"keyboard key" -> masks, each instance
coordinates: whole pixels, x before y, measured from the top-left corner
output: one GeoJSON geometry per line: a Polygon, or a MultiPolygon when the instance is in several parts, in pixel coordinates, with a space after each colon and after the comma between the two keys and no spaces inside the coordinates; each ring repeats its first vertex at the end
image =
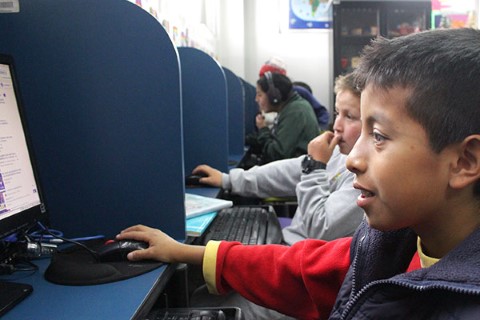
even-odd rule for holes
{"type": "Polygon", "coordinates": [[[235,206],[220,211],[205,234],[202,243],[205,244],[210,240],[217,240],[238,241],[244,244],[253,244],[280,243],[282,239],[281,229],[276,216],[274,211],[267,211],[264,207],[256,206],[235,206]]]}

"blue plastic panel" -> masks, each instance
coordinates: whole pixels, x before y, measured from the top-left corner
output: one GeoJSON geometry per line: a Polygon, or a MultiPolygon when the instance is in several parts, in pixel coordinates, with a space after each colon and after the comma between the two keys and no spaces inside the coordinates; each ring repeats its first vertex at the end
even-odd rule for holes
{"type": "Polygon", "coordinates": [[[185,171],[187,175],[199,164],[207,164],[224,172],[228,171],[228,131],[227,87],[225,75],[223,69],[212,57],[200,50],[188,47],[180,47],[178,50],[180,58],[182,78],[183,113],[184,143],[185,171]]]}
{"type": "Polygon", "coordinates": [[[0,51],[14,57],[43,188],[53,227],[64,231],[66,237],[100,234],[111,236],[130,225],[140,223],[161,228],[179,240],[185,238],[182,131],[180,81],[178,54],[167,34],[158,21],[139,7],[125,0],[21,0],[20,13],[0,14],[0,51]]]}
{"type": "Polygon", "coordinates": [[[241,156],[244,152],[245,130],[245,120],[244,97],[243,86],[239,77],[235,75],[232,71],[225,67],[223,67],[227,83],[228,98],[229,138],[229,160],[231,161],[233,156],[241,156]]]}

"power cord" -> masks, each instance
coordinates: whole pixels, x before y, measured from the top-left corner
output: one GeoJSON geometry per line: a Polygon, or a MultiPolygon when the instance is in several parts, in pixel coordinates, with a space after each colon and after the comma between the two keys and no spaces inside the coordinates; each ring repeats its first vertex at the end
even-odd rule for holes
{"type": "MultiPolygon", "coordinates": [[[[73,239],[69,239],[62,236],[60,232],[56,231],[50,231],[50,229],[42,224],[42,223],[38,221],[37,223],[43,232],[47,233],[47,234],[53,238],[49,241],[56,239],[63,241],[61,242],[70,243],[79,246],[84,249],[92,255],[97,262],[99,260],[97,252],[91,249],[87,246],[79,241],[91,240],[92,239],[104,238],[104,236],[102,235],[90,237],[73,239]]],[[[40,239],[45,236],[43,233],[41,234],[36,233],[35,236],[39,236],[40,234],[40,239]]]]}
{"type": "Polygon", "coordinates": [[[15,272],[35,272],[38,270],[38,266],[25,259],[22,259],[22,260],[7,264],[5,263],[0,264],[0,275],[9,275],[14,273],[15,272]]]}
{"type": "Polygon", "coordinates": [[[21,233],[13,234],[5,238],[0,240],[0,275],[9,274],[19,271],[34,271],[39,268],[28,260],[46,257],[50,257],[58,251],[58,245],[69,243],[80,247],[85,250],[98,262],[98,254],[80,241],[85,241],[105,238],[105,236],[101,235],[70,239],[64,237],[62,232],[48,228],[39,221],[37,221],[37,231],[27,230],[21,233]]]}
{"type": "Polygon", "coordinates": [[[15,267],[11,264],[0,263],[0,275],[7,275],[11,274],[15,271],[15,267]]]}
{"type": "Polygon", "coordinates": [[[106,237],[103,235],[97,235],[93,236],[83,237],[68,239],[64,238],[63,233],[58,230],[48,228],[41,223],[42,222],[37,221],[37,225],[39,226],[41,230],[34,231],[29,233],[29,237],[36,240],[44,243],[47,242],[55,243],[59,244],[64,242],[81,241],[85,241],[97,239],[102,239],[106,237]],[[47,232],[47,234],[44,233],[47,232]]]}
{"type": "Polygon", "coordinates": [[[25,244],[14,242],[2,241],[1,244],[2,250],[0,254],[0,275],[11,274],[15,272],[34,272],[38,270],[38,266],[33,263],[31,263],[25,255],[25,253],[21,246],[25,244]]]}

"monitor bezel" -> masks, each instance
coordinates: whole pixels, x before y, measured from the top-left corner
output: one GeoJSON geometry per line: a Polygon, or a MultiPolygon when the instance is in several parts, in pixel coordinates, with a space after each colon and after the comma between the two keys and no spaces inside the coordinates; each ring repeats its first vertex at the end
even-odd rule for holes
{"type": "Polygon", "coordinates": [[[37,186],[37,190],[40,201],[39,204],[20,212],[0,220],[0,241],[14,234],[24,232],[31,228],[40,221],[45,224],[48,224],[48,219],[47,212],[42,192],[41,184],[39,178],[35,162],[35,158],[27,123],[25,117],[25,112],[16,72],[15,67],[14,60],[12,56],[8,54],[0,53],[0,64],[8,65],[10,70],[15,95],[17,102],[17,107],[19,112],[25,138],[30,157],[30,163],[32,167],[33,173],[37,186]]]}

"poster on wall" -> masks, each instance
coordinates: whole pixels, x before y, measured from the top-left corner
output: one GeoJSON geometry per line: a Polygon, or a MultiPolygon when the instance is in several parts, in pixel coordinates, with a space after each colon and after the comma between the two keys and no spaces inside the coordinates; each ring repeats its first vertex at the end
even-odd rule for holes
{"type": "Polygon", "coordinates": [[[289,0],[289,29],[327,29],[332,27],[332,0],[289,0]]]}
{"type": "Polygon", "coordinates": [[[432,0],[432,28],[459,28],[470,27],[477,28],[476,5],[475,0],[432,0]]]}

